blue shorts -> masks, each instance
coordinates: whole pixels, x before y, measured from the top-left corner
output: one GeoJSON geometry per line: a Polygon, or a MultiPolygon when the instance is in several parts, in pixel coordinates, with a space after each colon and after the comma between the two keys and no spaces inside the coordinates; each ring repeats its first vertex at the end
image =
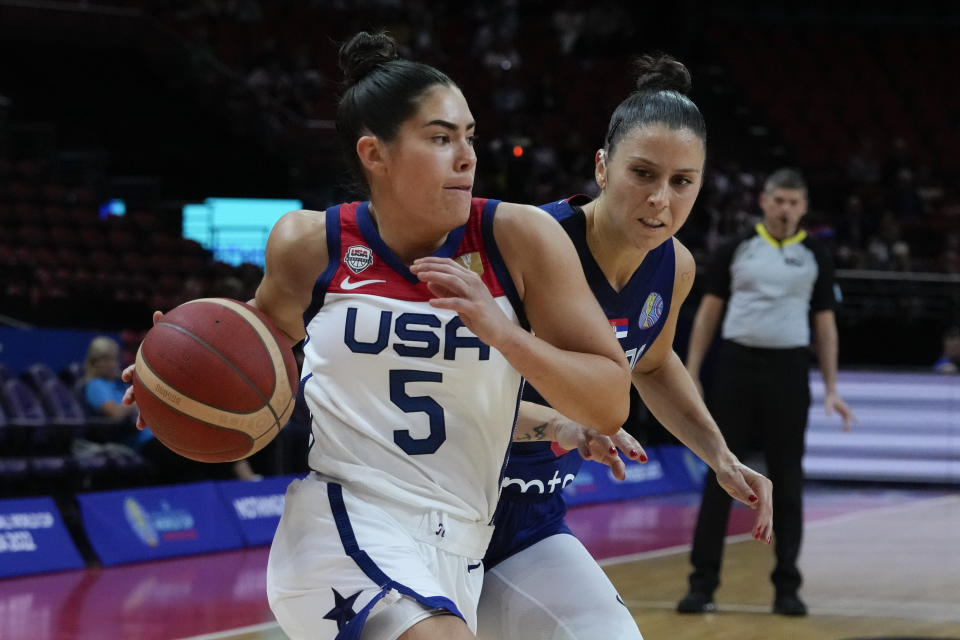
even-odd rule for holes
{"type": "Polygon", "coordinates": [[[561,493],[554,494],[542,500],[511,499],[510,494],[502,493],[494,520],[495,527],[491,541],[483,561],[485,570],[489,570],[507,558],[529,547],[546,538],[559,533],[573,534],[564,521],[567,507],[561,493]]]}

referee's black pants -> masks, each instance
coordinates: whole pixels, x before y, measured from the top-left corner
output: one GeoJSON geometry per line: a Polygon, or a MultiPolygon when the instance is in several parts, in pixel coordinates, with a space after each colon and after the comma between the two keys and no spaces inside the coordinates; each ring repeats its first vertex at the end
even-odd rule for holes
{"type": "MultiPolygon", "coordinates": [[[[767,349],[747,347],[725,340],[721,346],[712,385],[708,397],[708,405],[732,452],[741,458],[748,452],[759,448],[765,456],[768,475],[773,484],[774,529],[776,565],[771,577],[778,596],[794,594],[802,582],[797,566],[802,534],[802,459],[809,406],[809,355],[806,348],[784,349],[767,349]]],[[[718,585],[724,542],[732,499],[719,485],[714,472],[710,471],[706,479],[690,558],[694,569],[689,578],[691,590],[712,594],[718,585]]]]}

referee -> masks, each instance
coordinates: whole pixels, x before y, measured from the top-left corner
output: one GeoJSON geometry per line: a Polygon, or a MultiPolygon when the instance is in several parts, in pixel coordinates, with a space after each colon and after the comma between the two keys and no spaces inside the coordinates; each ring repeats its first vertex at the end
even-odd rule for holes
{"type": "MultiPolygon", "coordinates": [[[[722,316],[722,341],[708,405],[731,449],[738,458],[756,446],[763,450],[773,491],[776,567],[770,576],[775,588],[774,613],[805,616],[807,608],[798,595],[801,578],[797,565],[802,533],[802,459],[810,398],[808,377],[812,319],[816,350],[826,389],[824,401],[827,414],[838,411],[846,431],[855,417],[836,391],[838,336],[835,322],[832,262],[818,243],[797,227],[807,208],[807,187],[799,172],[782,168],[768,177],[759,200],[764,220],[750,233],[720,248],[712,258],[705,293],[694,320],[686,366],[694,380],[698,380],[703,359],[722,316]]],[[[689,577],[690,590],[676,608],[682,613],[701,613],[714,610],[713,593],[718,585],[725,535],[731,502],[712,471],[707,475],[691,555],[694,570],[689,577]]]]}

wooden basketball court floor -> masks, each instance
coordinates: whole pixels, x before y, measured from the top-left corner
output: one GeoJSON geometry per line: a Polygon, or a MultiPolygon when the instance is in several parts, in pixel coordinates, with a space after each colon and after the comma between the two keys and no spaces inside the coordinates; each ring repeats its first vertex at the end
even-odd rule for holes
{"type": "MultiPolygon", "coordinates": [[[[811,611],[807,618],[789,618],[769,613],[773,592],[768,577],[773,565],[772,548],[749,539],[751,511],[738,507],[733,510],[721,586],[716,595],[718,612],[706,615],[679,615],[673,609],[686,588],[688,546],[700,495],[676,494],[573,508],[568,521],[613,580],[647,640],[828,640],[930,638],[960,638],[960,492],[947,490],[810,485],[805,493],[805,541],[800,565],[806,580],[801,592],[811,611]]],[[[142,640],[278,640],[285,637],[273,620],[265,599],[266,547],[116,567],[0,580],[0,638],[7,640],[77,640],[115,638],[142,640]]],[[[595,640],[607,639],[601,622],[595,640]]]]}

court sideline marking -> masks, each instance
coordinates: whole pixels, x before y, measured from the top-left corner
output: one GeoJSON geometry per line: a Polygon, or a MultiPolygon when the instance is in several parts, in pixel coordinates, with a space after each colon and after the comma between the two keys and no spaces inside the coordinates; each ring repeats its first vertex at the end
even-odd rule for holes
{"type": "MultiPolygon", "coordinates": [[[[899,513],[915,508],[936,506],[940,503],[960,502],[960,496],[948,495],[900,504],[864,508],[851,513],[845,513],[813,520],[803,525],[805,531],[858,519],[867,515],[873,516],[888,513],[899,513]]],[[[599,566],[613,566],[640,560],[667,556],[691,551],[691,543],[686,543],[679,545],[630,554],[609,557],[598,561],[599,566]]],[[[730,535],[725,537],[726,544],[736,543],[753,539],[750,533],[730,535]]]]}
{"type": "MultiPolygon", "coordinates": [[[[869,516],[882,515],[886,513],[901,513],[915,508],[936,506],[940,503],[960,502],[960,496],[947,495],[899,504],[865,508],[851,513],[846,513],[814,520],[804,526],[806,530],[837,524],[869,516]]],[[[688,552],[692,546],[688,543],[632,554],[611,557],[598,561],[599,566],[613,566],[641,560],[662,557],[688,552]]],[[[279,624],[275,621],[184,638],[179,640],[220,640],[233,639],[242,634],[251,634],[279,629],[279,624]]],[[[770,606],[724,603],[725,610],[747,613],[766,613],[770,606]]],[[[665,609],[674,609],[676,602],[627,600],[626,605],[631,606],[665,609]]],[[[850,606],[825,612],[821,607],[819,612],[833,615],[863,616],[863,612],[854,611],[850,606]]],[[[726,536],[726,545],[752,540],[751,533],[726,536]]]]}
{"type": "Polygon", "coordinates": [[[250,634],[279,629],[279,624],[275,621],[265,623],[211,633],[188,637],[179,640],[220,640],[230,638],[234,638],[242,634],[250,634]]]}
{"type": "MultiPolygon", "coordinates": [[[[897,611],[889,618],[944,622],[954,622],[958,620],[955,613],[951,613],[954,603],[929,601],[905,603],[898,599],[868,598],[834,598],[829,604],[817,603],[817,614],[840,617],[884,617],[884,612],[897,611]]],[[[923,509],[936,509],[944,507],[960,507],[960,495],[946,495],[898,504],[864,508],[851,513],[845,513],[816,520],[805,526],[807,530],[817,529],[863,519],[895,515],[900,516],[911,511],[923,509]]],[[[691,544],[685,544],[668,548],[610,558],[600,562],[601,565],[612,566],[652,558],[662,557],[689,551],[691,544]]],[[[627,599],[625,603],[629,607],[675,610],[676,601],[627,599]]],[[[769,605],[723,602],[723,610],[740,613],[765,613],[769,611],[769,605]]],[[[726,537],[727,543],[753,540],[749,533],[726,537]]]]}

